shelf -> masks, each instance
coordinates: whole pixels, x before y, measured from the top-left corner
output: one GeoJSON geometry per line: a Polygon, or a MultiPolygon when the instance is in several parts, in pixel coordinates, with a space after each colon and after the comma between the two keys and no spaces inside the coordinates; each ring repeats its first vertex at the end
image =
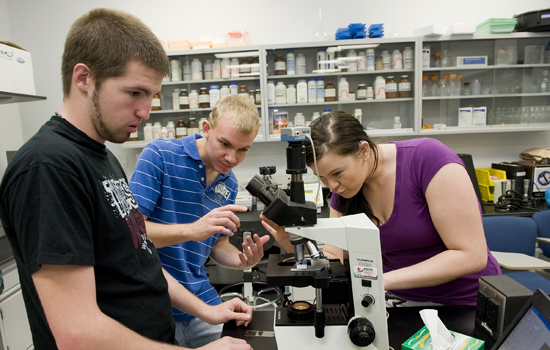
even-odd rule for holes
{"type": "MultiPolygon", "coordinates": [[[[200,108],[196,109],[191,109],[171,110],[158,110],[150,111],[151,116],[152,115],[161,114],[167,114],[186,113],[201,112],[206,111],[208,112],[213,110],[213,108],[200,108]]],[[[261,108],[261,105],[256,105],[257,109],[261,108]]]]}
{"type": "Polygon", "coordinates": [[[0,104],[16,103],[29,102],[44,100],[46,100],[46,97],[44,96],[31,95],[15,93],[3,91],[0,91],[0,104]]]}
{"type": "Polygon", "coordinates": [[[413,97],[409,98],[404,98],[382,99],[363,100],[345,101],[338,101],[330,102],[312,103],[280,104],[268,105],[268,108],[280,108],[297,107],[320,106],[331,106],[336,105],[355,104],[374,103],[399,102],[414,101],[413,97]]]}
{"type": "MultiPolygon", "coordinates": [[[[127,141],[121,144],[122,149],[123,148],[130,149],[141,149],[145,147],[150,141],[138,140],[140,141],[127,141]]],[[[260,142],[264,141],[264,136],[262,135],[257,135],[254,141],[255,142],[260,142]]]]}
{"type": "Polygon", "coordinates": [[[519,124],[497,125],[490,125],[474,127],[464,127],[450,126],[442,128],[434,129],[423,129],[420,131],[420,135],[428,135],[451,134],[481,133],[504,132],[532,131],[550,130],[550,124],[519,124]],[[522,128],[518,128],[519,125],[522,128]]]}
{"type": "Polygon", "coordinates": [[[324,73],[311,73],[300,75],[268,75],[267,78],[268,80],[291,79],[300,79],[315,78],[329,76],[341,76],[370,75],[368,74],[377,75],[383,74],[385,75],[401,73],[414,73],[414,70],[410,69],[393,70],[388,70],[363,71],[351,72],[346,72],[324,73]]]}
{"type": "Polygon", "coordinates": [[[484,70],[507,69],[517,69],[522,68],[520,69],[529,68],[550,68],[550,64],[519,64],[515,65],[494,65],[471,67],[464,66],[442,67],[437,67],[423,68],[422,71],[425,72],[451,71],[459,71],[480,70],[484,70]]]}
{"type": "Polygon", "coordinates": [[[243,77],[235,78],[219,79],[197,80],[180,81],[172,82],[164,82],[163,81],[162,86],[177,86],[193,84],[202,84],[223,83],[227,83],[241,81],[260,80],[260,78],[259,73],[257,76],[243,77]]]}
{"type": "Polygon", "coordinates": [[[178,50],[166,51],[168,57],[177,56],[205,55],[209,54],[213,55],[221,53],[244,52],[251,51],[258,52],[249,56],[251,57],[258,56],[260,51],[261,46],[233,46],[229,47],[224,47],[212,48],[198,49],[178,50]]]}
{"type": "Polygon", "coordinates": [[[533,97],[550,96],[550,93],[522,93],[518,94],[501,94],[479,95],[473,95],[451,96],[446,96],[426,97],[422,97],[422,101],[433,101],[463,99],[472,99],[495,98],[499,98],[522,97],[533,97]]]}

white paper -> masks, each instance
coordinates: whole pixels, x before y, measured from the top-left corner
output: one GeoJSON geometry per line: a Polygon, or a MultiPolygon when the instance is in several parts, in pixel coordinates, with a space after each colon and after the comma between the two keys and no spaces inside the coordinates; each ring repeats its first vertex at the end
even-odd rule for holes
{"type": "Polygon", "coordinates": [[[431,309],[425,309],[420,311],[421,317],[425,325],[429,330],[432,343],[432,350],[446,350],[451,349],[456,341],[454,337],[448,330],[440,319],[439,319],[437,310],[431,309]]]}

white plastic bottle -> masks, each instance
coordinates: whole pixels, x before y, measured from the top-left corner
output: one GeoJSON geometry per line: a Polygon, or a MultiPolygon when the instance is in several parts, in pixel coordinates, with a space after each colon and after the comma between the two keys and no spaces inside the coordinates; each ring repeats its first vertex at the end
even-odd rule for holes
{"type": "Polygon", "coordinates": [[[191,79],[191,65],[187,58],[183,65],[183,80],[186,81],[190,81],[191,79]]]}
{"type": "Polygon", "coordinates": [[[211,60],[209,59],[208,58],[205,62],[204,69],[204,78],[205,80],[209,80],[213,79],[213,65],[211,60]]]}
{"type": "Polygon", "coordinates": [[[269,81],[267,85],[267,100],[268,105],[272,105],[275,104],[275,84],[272,82],[274,81],[269,81]]]}
{"type": "Polygon", "coordinates": [[[230,82],[229,88],[230,90],[230,94],[233,95],[238,95],[238,92],[239,88],[237,83],[235,82],[230,82]]]}
{"type": "Polygon", "coordinates": [[[189,109],[193,110],[198,109],[198,95],[197,90],[191,90],[191,91],[189,94],[189,109]]]}
{"type": "Polygon", "coordinates": [[[239,60],[236,58],[232,58],[231,63],[231,71],[230,69],[231,78],[238,78],[239,76],[239,67],[238,69],[239,64],[239,60]]]}
{"type": "Polygon", "coordinates": [[[422,50],[422,68],[429,68],[430,66],[430,59],[431,55],[430,50],[430,46],[427,44],[425,44],[422,50]]]}
{"type": "Polygon", "coordinates": [[[167,133],[167,127],[163,126],[162,128],[161,126],[160,137],[160,138],[164,138],[164,139],[168,138],[167,133]]]}
{"type": "Polygon", "coordinates": [[[354,114],[355,118],[361,123],[362,123],[362,109],[355,109],[354,114]]]}
{"type": "Polygon", "coordinates": [[[358,70],[358,57],[356,52],[354,51],[356,50],[349,50],[347,56],[349,60],[348,61],[348,72],[357,72],[358,70]]]}
{"type": "Polygon", "coordinates": [[[346,79],[346,78],[341,77],[339,82],[338,85],[338,101],[349,101],[349,85],[346,79]]]}
{"type": "Polygon", "coordinates": [[[481,85],[478,79],[475,79],[472,85],[472,90],[471,88],[472,95],[480,95],[481,93],[481,85]]]}
{"type": "Polygon", "coordinates": [[[320,113],[318,112],[313,112],[313,114],[311,120],[312,121],[313,121],[318,118],[320,117],[320,113]]]}
{"type": "Polygon", "coordinates": [[[318,78],[316,81],[316,87],[317,103],[322,102],[324,102],[324,91],[325,83],[323,78],[318,78]]]}
{"type": "Polygon", "coordinates": [[[414,53],[412,49],[413,48],[406,46],[403,52],[403,68],[406,69],[413,69],[414,67],[414,53]]]}
{"type": "Polygon", "coordinates": [[[220,79],[221,77],[221,62],[219,59],[215,59],[212,65],[212,79],[220,79]]]}
{"type": "Polygon", "coordinates": [[[225,97],[229,95],[230,95],[230,90],[228,85],[223,85],[221,89],[220,90],[220,99],[225,97]]]}
{"type": "Polygon", "coordinates": [[[287,75],[296,75],[296,66],[295,53],[293,50],[289,50],[286,54],[286,65],[287,75]]]}
{"type": "Polygon", "coordinates": [[[230,62],[229,58],[223,58],[221,62],[221,75],[222,79],[229,79],[230,77],[230,70],[229,65],[230,67],[230,62]]]}
{"type": "Polygon", "coordinates": [[[203,78],[202,64],[199,59],[196,58],[192,60],[191,67],[191,80],[195,81],[204,79],[203,78]]]}
{"type": "Polygon", "coordinates": [[[403,59],[402,55],[400,51],[396,49],[396,50],[393,51],[391,55],[392,69],[397,70],[403,69],[403,59]]]}
{"type": "Polygon", "coordinates": [[[399,116],[395,116],[394,119],[393,128],[396,129],[401,129],[402,125],[400,119],[400,117],[399,116]]]}
{"type": "Polygon", "coordinates": [[[295,84],[289,84],[289,85],[286,92],[286,103],[289,104],[296,104],[296,89],[294,85],[295,84]]]}
{"type": "Polygon", "coordinates": [[[307,103],[308,101],[308,88],[306,80],[298,80],[297,89],[297,103],[307,103]]]}
{"type": "Polygon", "coordinates": [[[385,89],[386,83],[385,79],[381,76],[377,76],[374,83],[374,87],[375,99],[385,99],[386,97],[385,89]]]}
{"type": "Polygon", "coordinates": [[[171,80],[172,82],[181,81],[182,77],[181,70],[181,65],[179,59],[176,57],[172,57],[170,58],[171,68],[171,80]]]}
{"type": "Polygon", "coordinates": [[[179,99],[179,95],[181,90],[179,89],[174,89],[174,91],[172,94],[172,98],[173,110],[180,110],[179,99]]]}
{"type": "Polygon", "coordinates": [[[308,92],[308,103],[317,103],[317,86],[316,79],[312,78],[311,78],[309,79],[308,80],[307,86],[308,92]]]}
{"type": "Polygon", "coordinates": [[[320,70],[325,70],[326,68],[326,63],[321,61],[325,61],[326,59],[326,50],[324,49],[318,49],[317,52],[317,69],[320,70]]]}
{"type": "Polygon", "coordinates": [[[367,49],[366,54],[366,70],[369,71],[374,71],[375,69],[375,53],[374,49],[367,49]]]}
{"type": "Polygon", "coordinates": [[[337,68],[336,57],[336,51],[332,48],[328,48],[326,51],[326,61],[327,61],[326,65],[326,69],[328,70],[335,69],[337,68]]]}
{"type": "Polygon", "coordinates": [[[304,55],[300,53],[300,54],[297,55],[296,60],[296,74],[301,75],[306,74],[306,59],[304,55]]]}
{"type": "Polygon", "coordinates": [[[369,86],[368,88],[367,86],[367,93],[366,91],[367,100],[373,100],[374,98],[374,94],[373,87],[369,86]]]}
{"type": "Polygon", "coordinates": [[[210,87],[209,93],[210,97],[210,107],[213,108],[219,100],[220,98],[220,93],[219,86],[217,85],[213,85],[211,86],[210,87]]]}
{"type": "Polygon", "coordinates": [[[294,126],[297,127],[304,127],[305,125],[305,118],[302,113],[296,113],[295,117],[294,118],[294,126]]]}
{"type": "Polygon", "coordinates": [[[383,50],[382,54],[381,55],[383,64],[383,68],[384,70],[388,70],[391,69],[391,56],[387,50],[383,50]]]}
{"type": "Polygon", "coordinates": [[[358,55],[357,67],[358,71],[366,71],[367,69],[367,55],[366,51],[364,52],[360,51],[358,55]]]}
{"type": "Polygon", "coordinates": [[[278,82],[276,86],[275,87],[275,104],[286,104],[286,87],[283,82],[278,82]]]}
{"type": "Polygon", "coordinates": [[[155,122],[153,126],[152,127],[153,139],[155,140],[161,137],[161,130],[162,128],[160,122],[155,122]]]}
{"type": "Polygon", "coordinates": [[[152,127],[153,129],[153,124],[151,123],[146,123],[143,130],[144,132],[144,140],[148,142],[151,141],[153,141],[153,132],[152,127]]]}
{"type": "Polygon", "coordinates": [[[171,139],[175,139],[175,126],[173,121],[169,121],[168,123],[167,121],[166,132],[166,138],[171,139]]]}

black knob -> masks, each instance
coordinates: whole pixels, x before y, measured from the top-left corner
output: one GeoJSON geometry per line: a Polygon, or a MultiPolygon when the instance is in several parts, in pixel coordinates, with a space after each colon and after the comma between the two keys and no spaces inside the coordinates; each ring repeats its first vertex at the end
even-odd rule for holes
{"type": "Polygon", "coordinates": [[[374,341],[375,337],[375,333],[374,328],[371,322],[365,318],[360,316],[358,316],[351,319],[348,324],[348,334],[352,343],[356,345],[356,346],[365,347],[369,345],[374,341]]]}
{"type": "Polygon", "coordinates": [[[372,304],[374,304],[374,300],[373,296],[369,295],[365,295],[362,300],[361,303],[362,306],[366,308],[372,304]]]}

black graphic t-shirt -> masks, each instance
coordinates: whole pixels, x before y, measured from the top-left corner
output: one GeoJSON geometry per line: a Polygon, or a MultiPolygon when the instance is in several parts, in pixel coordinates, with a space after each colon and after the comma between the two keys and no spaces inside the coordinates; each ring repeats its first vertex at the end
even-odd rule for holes
{"type": "Polygon", "coordinates": [[[156,250],[146,233],[142,214],[128,187],[126,178],[120,165],[114,156],[105,146],[95,142],[62,118],[54,116],[16,154],[10,163],[0,186],[0,214],[17,263],[24,298],[33,337],[35,349],[56,349],[55,344],[32,280],[31,275],[39,270],[42,264],[65,265],[93,265],[95,272],[97,301],[100,308],[104,313],[144,336],[159,341],[174,343],[174,329],[167,283],[162,273],[160,261],[156,250]]]}

